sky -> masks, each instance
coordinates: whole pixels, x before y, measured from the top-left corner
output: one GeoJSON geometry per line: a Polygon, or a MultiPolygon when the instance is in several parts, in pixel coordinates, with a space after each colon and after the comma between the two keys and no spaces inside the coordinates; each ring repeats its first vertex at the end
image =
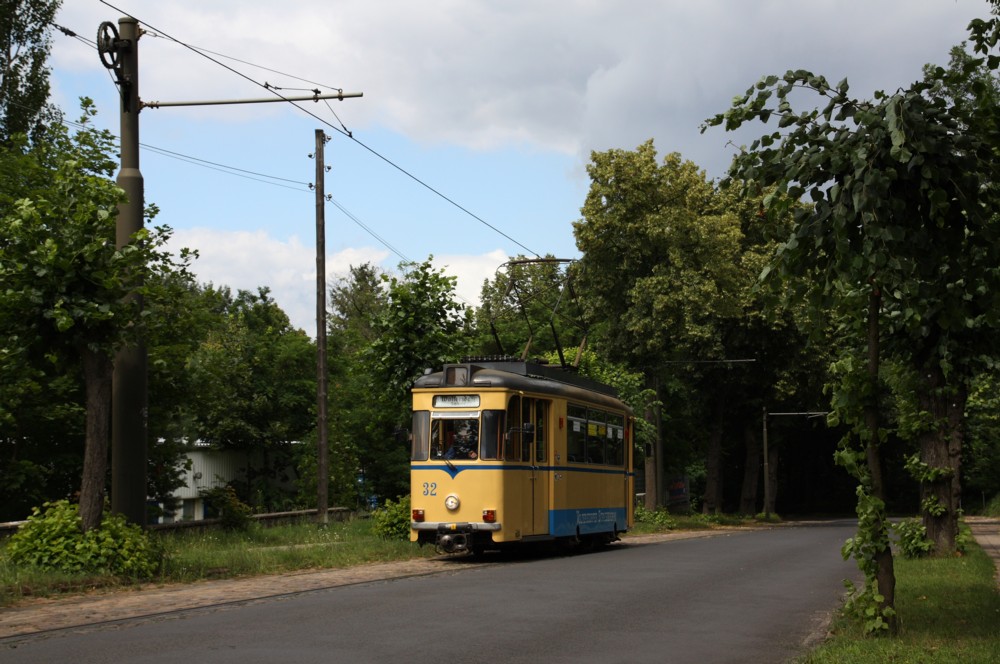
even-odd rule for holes
{"type": "Polygon", "coordinates": [[[737,146],[761,135],[764,126],[732,135],[717,127],[702,134],[699,127],[764,75],[805,68],[836,82],[847,77],[853,96],[866,99],[878,90],[893,91],[920,78],[923,64],[947,64],[949,49],[965,40],[968,21],[990,15],[987,0],[359,0],[106,0],[64,0],[55,22],[79,38],[54,32],[51,58],[53,101],[74,119],[81,95],[95,100],[99,125],[118,133],[120,98],[93,45],[100,24],[131,14],[146,33],[139,40],[139,96],[144,103],[269,98],[275,86],[285,96],[338,91],[364,96],[330,101],[143,109],[140,115],[140,164],[147,200],[161,209],[154,223],[173,228],[172,246],[199,250],[193,270],[201,282],[255,291],[265,285],[296,327],[315,335],[316,217],[314,150],[316,129],[331,137],[325,148],[327,280],[343,278],[351,265],[370,263],[392,272],[403,262],[428,260],[458,279],[457,296],[475,306],[481,286],[513,255],[579,257],[572,232],[590,184],[586,168],[593,150],[632,149],[652,138],[660,156],[676,151],[715,178],[723,177],[737,146]]]}

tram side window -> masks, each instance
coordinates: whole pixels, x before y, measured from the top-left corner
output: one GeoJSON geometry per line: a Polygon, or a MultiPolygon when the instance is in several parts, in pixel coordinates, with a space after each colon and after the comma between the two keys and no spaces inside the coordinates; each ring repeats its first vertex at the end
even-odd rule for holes
{"type": "Polygon", "coordinates": [[[483,459],[497,459],[501,458],[500,442],[503,438],[505,418],[505,412],[498,410],[484,410],[482,414],[482,429],[480,445],[480,454],[483,459]]]}
{"type": "Polygon", "coordinates": [[[608,454],[607,463],[620,466],[624,464],[624,418],[619,415],[612,415],[608,414],[608,443],[607,448],[608,454]]]}
{"type": "Polygon", "coordinates": [[[568,420],[567,460],[573,462],[586,462],[587,413],[585,408],[573,405],[569,405],[567,410],[568,420]]]}
{"type": "Polygon", "coordinates": [[[414,460],[423,461],[428,459],[429,449],[429,431],[430,415],[429,411],[414,411],[412,418],[412,439],[411,458],[414,460]]]}
{"type": "Polygon", "coordinates": [[[587,446],[587,454],[589,462],[597,464],[606,464],[606,454],[605,450],[607,434],[606,413],[592,409],[588,411],[587,446]]]}

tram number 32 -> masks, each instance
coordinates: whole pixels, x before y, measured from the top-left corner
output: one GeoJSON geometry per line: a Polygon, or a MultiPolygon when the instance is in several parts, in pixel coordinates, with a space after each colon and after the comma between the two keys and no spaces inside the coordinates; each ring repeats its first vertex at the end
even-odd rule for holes
{"type": "Polygon", "coordinates": [[[437,496],[437,485],[434,481],[430,483],[426,482],[423,485],[423,496],[437,496]]]}

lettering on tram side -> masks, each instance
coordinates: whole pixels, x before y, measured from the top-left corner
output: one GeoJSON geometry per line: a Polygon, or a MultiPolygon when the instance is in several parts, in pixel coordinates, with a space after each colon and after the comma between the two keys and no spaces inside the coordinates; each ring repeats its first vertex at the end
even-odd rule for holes
{"type": "Polygon", "coordinates": [[[597,511],[581,512],[577,512],[577,522],[580,524],[607,523],[614,523],[616,520],[616,511],[596,510],[597,511]]]}

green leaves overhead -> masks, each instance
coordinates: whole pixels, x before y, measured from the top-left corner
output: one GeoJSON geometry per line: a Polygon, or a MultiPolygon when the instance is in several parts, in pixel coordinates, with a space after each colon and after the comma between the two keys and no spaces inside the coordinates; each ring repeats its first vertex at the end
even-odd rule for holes
{"type": "Polygon", "coordinates": [[[608,335],[611,348],[634,361],[681,351],[697,357],[712,357],[719,354],[720,342],[714,322],[739,315],[735,295],[740,277],[737,267],[742,235],[738,218],[722,210],[713,187],[695,165],[672,153],[659,165],[651,141],[632,151],[615,150],[593,154],[589,172],[593,181],[583,209],[584,218],[573,226],[578,245],[585,255],[576,267],[579,287],[589,295],[584,304],[586,317],[608,335]]]}
{"type": "MultiPolygon", "coordinates": [[[[778,195],[765,198],[765,206],[772,212],[787,210],[792,202],[806,196],[814,205],[795,209],[796,230],[780,254],[778,267],[784,275],[811,273],[814,289],[830,294],[839,282],[872,284],[886,292],[907,292],[909,311],[937,310],[946,301],[945,309],[966,308],[964,315],[954,311],[939,317],[930,354],[949,354],[944,345],[961,342],[953,335],[967,335],[970,320],[979,321],[995,303],[978,288],[987,282],[998,286],[995,266],[1000,259],[993,216],[997,201],[993,183],[997,181],[995,106],[948,103],[947,94],[957,74],[954,69],[928,68],[927,78],[893,94],[877,93],[870,101],[850,98],[846,80],[832,87],[823,78],[802,70],[763,78],[728,110],[708,120],[705,127],[722,126],[732,130],[754,120],[767,121],[768,113],[781,115],[782,132],[764,135],[735,157],[730,177],[752,188],[774,187],[778,195]],[[956,297],[953,283],[946,292],[941,270],[966,275],[965,283],[976,290],[956,297]],[[803,99],[802,91],[813,92],[823,105],[800,112],[793,107],[792,90],[796,103],[803,99]]],[[[902,336],[928,338],[925,324],[907,327],[929,316],[890,316],[902,336]]]]}

